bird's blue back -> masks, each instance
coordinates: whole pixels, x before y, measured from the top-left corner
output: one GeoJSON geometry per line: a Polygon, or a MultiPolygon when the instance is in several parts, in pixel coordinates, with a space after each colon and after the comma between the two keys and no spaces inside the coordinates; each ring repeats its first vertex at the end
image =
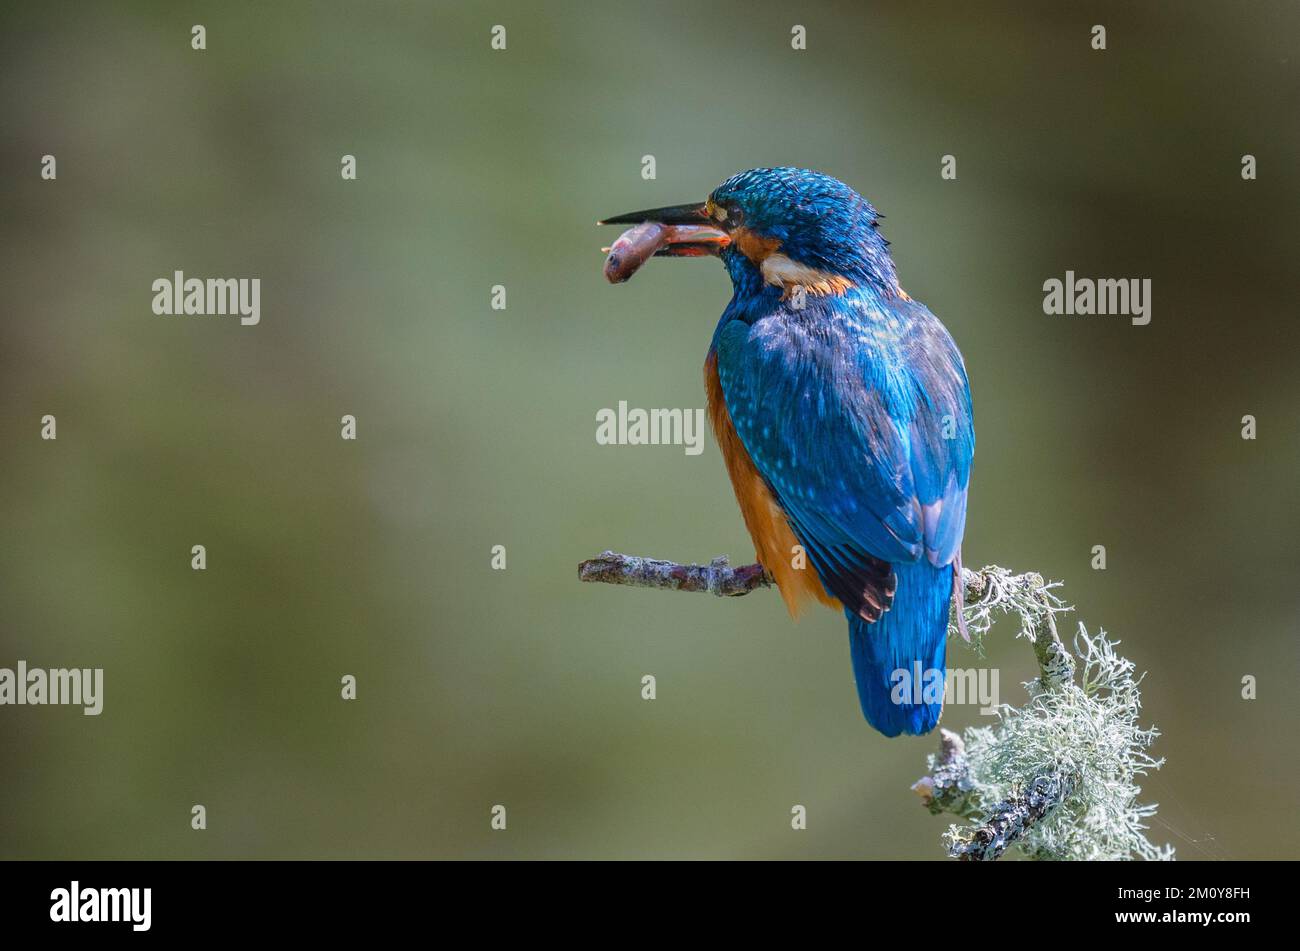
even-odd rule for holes
{"type": "Polygon", "coordinates": [[[899,695],[894,689],[898,670],[943,671],[949,600],[963,531],[974,440],[969,388],[961,357],[944,327],[920,302],[865,281],[840,293],[807,296],[800,307],[779,288],[767,285],[745,260],[730,259],[736,291],[713,336],[719,380],[736,433],[784,513],[826,590],[842,602],[850,624],[851,650],[863,713],[885,735],[926,732],[936,724],[942,704],[899,695]]]}

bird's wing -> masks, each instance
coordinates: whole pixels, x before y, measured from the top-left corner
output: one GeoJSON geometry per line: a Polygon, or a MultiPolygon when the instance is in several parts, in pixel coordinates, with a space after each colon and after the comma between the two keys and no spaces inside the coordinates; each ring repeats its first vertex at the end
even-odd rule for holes
{"type": "Polygon", "coordinates": [[[951,563],[960,542],[973,441],[968,390],[961,360],[945,330],[921,305],[898,300],[898,313],[867,315],[863,305],[824,297],[800,311],[781,312],[752,324],[731,320],[716,337],[719,380],[736,433],[784,512],[828,591],[868,620],[874,620],[893,594],[893,579],[887,563],[914,562],[924,557],[937,566],[951,563]]]}
{"type": "Polygon", "coordinates": [[[921,509],[925,555],[936,568],[951,563],[958,555],[965,524],[967,496],[974,449],[974,431],[970,392],[962,358],[946,329],[923,305],[908,300],[903,306],[912,313],[903,347],[917,393],[908,427],[908,440],[916,500],[921,509]]]}

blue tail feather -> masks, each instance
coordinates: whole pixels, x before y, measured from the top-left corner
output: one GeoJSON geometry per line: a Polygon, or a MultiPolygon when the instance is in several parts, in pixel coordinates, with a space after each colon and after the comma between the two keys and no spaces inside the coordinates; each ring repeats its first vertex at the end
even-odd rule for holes
{"type": "Polygon", "coordinates": [[[892,606],[877,622],[870,623],[848,613],[852,662],[862,711],[872,726],[886,736],[925,734],[937,726],[942,708],[942,684],[945,673],[946,642],[953,575],[953,565],[936,568],[923,559],[915,563],[893,565],[897,580],[892,606]],[[925,687],[937,676],[938,684],[926,698],[925,687]],[[911,689],[919,671],[923,679],[911,689]],[[906,671],[906,678],[898,676],[898,671],[906,671]]]}

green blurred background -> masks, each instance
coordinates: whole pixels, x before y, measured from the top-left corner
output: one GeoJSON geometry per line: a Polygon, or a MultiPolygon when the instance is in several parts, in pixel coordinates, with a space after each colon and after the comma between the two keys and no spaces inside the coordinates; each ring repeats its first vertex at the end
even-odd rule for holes
{"type": "MultiPolygon", "coordinates": [[[[593,439],[600,407],[702,407],[701,362],[730,285],[716,262],[657,261],[616,289],[602,279],[598,215],[701,198],[730,172],[765,164],[813,165],[853,184],[881,208],[904,286],[943,318],[966,355],[979,437],[964,557],[1062,578],[1083,620],[1116,636],[1147,677],[1143,699],[1168,766],[1142,784],[1161,809],[1151,835],[1188,858],[1296,857],[1299,507],[1296,502],[1298,93],[1295,3],[983,4],[931,3],[57,4],[6,4],[1,20],[4,320],[0,323],[0,665],[105,667],[105,712],[96,719],[69,708],[0,708],[0,855],[7,858],[218,857],[940,857],[946,819],[928,816],[909,791],[935,739],[883,740],[857,711],[842,617],[817,609],[793,625],[774,593],[730,601],[578,584],[575,564],[605,548],[686,560],[752,555],[716,447],[601,447],[593,439]],[[262,324],[152,315],[150,282],[173,272],[262,278],[262,324]],[[1153,323],[1044,317],[1041,285],[1065,273],[1153,279],[1153,323]],[[343,413],[359,418],[357,442],[338,438],[343,413]],[[508,832],[488,828],[494,803],[508,806],[508,832]],[[808,806],[808,831],[790,831],[792,804],[808,806]],[[359,700],[339,699],[341,675],[358,677],[359,700]],[[491,25],[507,26],[508,50],[489,50],[491,25]],[[1090,49],[1091,24],[1107,25],[1108,50],[1090,49]],[[38,438],[45,413],[58,416],[58,441],[38,438]],[[1245,152],[1258,156],[1259,181],[1239,177],[1245,152]],[[191,24],[207,26],[207,51],[190,50],[191,24]],[[190,830],[192,804],[207,806],[208,831],[190,830]],[[208,570],[190,570],[190,547],[207,545],[208,570]],[[1239,698],[1244,674],[1259,677],[1259,700],[1239,698]],[[1094,544],[1108,547],[1108,571],[1089,569],[1094,544]],[[58,157],[58,181],[38,177],[45,153],[58,157]],[[808,50],[790,50],[794,23],[808,27],[808,50]],[[939,179],[943,154],[957,156],[957,181],[939,179]],[[1245,413],[1259,418],[1257,441],[1239,438],[1245,413]],[[639,699],[645,673],[658,677],[658,700],[639,699]],[[357,182],[338,174],[345,153],[358,156],[357,182]],[[507,546],[508,570],[489,570],[495,544],[507,546]],[[488,306],[496,283],[509,289],[504,313],[488,306]],[[640,177],[644,154],[657,157],[657,180],[640,177]]],[[[989,640],[1005,701],[1020,704],[1033,657],[1007,622],[989,640]]],[[[978,722],[974,707],[953,707],[945,726],[978,722]]],[[[950,665],[980,663],[953,644],[950,665]]]]}

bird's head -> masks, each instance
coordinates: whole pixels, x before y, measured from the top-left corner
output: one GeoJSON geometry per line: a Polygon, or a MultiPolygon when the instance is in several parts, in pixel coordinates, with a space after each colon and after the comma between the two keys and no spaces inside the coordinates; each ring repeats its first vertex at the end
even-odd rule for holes
{"type": "Polygon", "coordinates": [[[866,282],[890,293],[897,290],[896,273],[884,239],[877,227],[878,214],[868,201],[844,183],[820,172],[795,168],[761,168],[742,172],[724,181],[702,202],[639,211],[605,219],[601,224],[637,224],[649,221],[671,226],[657,256],[721,255],[738,290],[773,285],[786,289],[801,285],[813,293],[838,293],[866,282]]]}

